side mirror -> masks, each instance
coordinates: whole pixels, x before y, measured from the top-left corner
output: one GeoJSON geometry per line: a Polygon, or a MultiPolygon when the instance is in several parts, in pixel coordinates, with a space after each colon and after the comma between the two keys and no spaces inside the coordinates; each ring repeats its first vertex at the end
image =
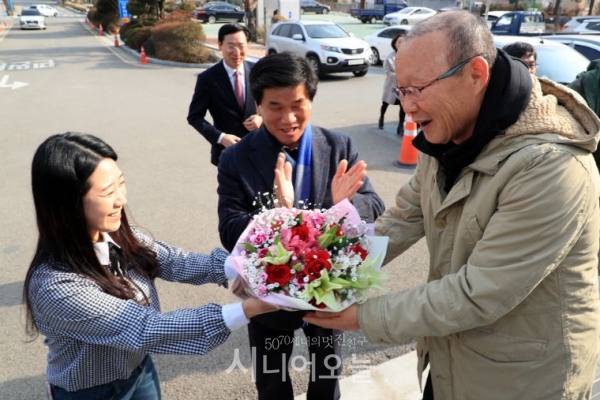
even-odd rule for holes
{"type": "Polygon", "coordinates": [[[297,40],[304,40],[303,36],[301,35],[303,34],[294,34],[292,37],[292,39],[297,40]]]}

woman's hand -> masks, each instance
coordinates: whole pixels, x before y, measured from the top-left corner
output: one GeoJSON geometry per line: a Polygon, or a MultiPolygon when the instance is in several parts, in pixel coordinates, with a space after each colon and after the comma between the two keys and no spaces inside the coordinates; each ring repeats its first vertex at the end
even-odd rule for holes
{"type": "Polygon", "coordinates": [[[251,297],[253,298],[248,298],[243,301],[242,305],[245,316],[249,319],[255,316],[262,314],[279,310],[279,307],[265,302],[256,297],[251,297]]]}
{"type": "Polygon", "coordinates": [[[275,171],[275,179],[274,181],[275,195],[278,202],[277,206],[282,207],[287,207],[289,208],[293,206],[295,193],[292,181],[292,167],[291,163],[286,161],[285,153],[281,152],[278,156],[275,171]]]}

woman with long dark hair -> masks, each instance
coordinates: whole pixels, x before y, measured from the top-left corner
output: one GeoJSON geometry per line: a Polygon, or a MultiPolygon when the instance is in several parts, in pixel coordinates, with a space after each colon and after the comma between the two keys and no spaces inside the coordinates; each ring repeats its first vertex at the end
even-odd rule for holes
{"type": "Polygon", "coordinates": [[[34,337],[39,333],[46,337],[45,344],[49,347],[47,377],[54,399],[126,399],[155,400],[161,398],[159,381],[149,353],[204,354],[225,341],[232,330],[245,325],[251,317],[275,309],[254,297],[223,306],[210,303],[198,308],[181,309],[162,314],[154,282],[155,278],[198,285],[212,282],[227,287],[227,281],[237,274],[223,265],[228,253],[221,249],[214,249],[210,255],[191,253],[155,240],[129,225],[124,208],[126,201],[125,179],[117,164],[117,155],[110,146],[95,136],[76,133],[52,135],[40,145],[35,154],[32,165],[32,185],[39,235],[36,251],[26,275],[23,297],[27,315],[27,332],[34,337]]]}

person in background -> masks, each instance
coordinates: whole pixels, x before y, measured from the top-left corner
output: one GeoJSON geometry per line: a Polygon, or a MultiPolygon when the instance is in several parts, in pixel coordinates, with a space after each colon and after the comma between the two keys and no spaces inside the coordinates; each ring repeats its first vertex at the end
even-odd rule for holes
{"type": "Polygon", "coordinates": [[[403,135],[403,125],[405,113],[397,98],[393,93],[393,89],[397,87],[395,72],[395,60],[397,45],[404,35],[404,33],[399,33],[392,38],[391,44],[393,51],[389,53],[383,63],[383,68],[386,76],[383,87],[382,102],[380,110],[380,115],[378,123],[378,129],[384,129],[384,117],[388,107],[390,104],[399,105],[399,120],[397,128],[397,135],[403,135]]]}
{"type": "Polygon", "coordinates": [[[536,75],[537,69],[537,54],[534,48],[531,44],[524,42],[516,42],[505,45],[502,49],[511,56],[519,59],[525,63],[529,70],[532,75],[536,75]]]}
{"type": "Polygon", "coordinates": [[[211,163],[216,166],[223,149],[236,143],[249,132],[258,129],[262,123],[262,118],[256,114],[255,102],[249,89],[248,78],[253,63],[245,61],[248,51],[248,45],[250,34],[247,28],[239,24],[225,24],[218,30],[218,46],[223,56],[223,60],[198,75],[194,93],[189,109],[187,120],[212,146],[211,153],[211,163]],[[207,111],[212,116],[213,125],[205,119],[207,111]]]}
{"type": "MultiPolygon", "coordinates": [[[[250,134],[236,145],[224,151],[218,169],[218,196],[219,232],[223,246],[231,251],[255,214],[261,211],[261,193],[279,194],[274,185],[277,170],[281,175],[285,164],[292,180],[294,194],[287,192],[280,200],[282,206],[328,208],[345,199],[350,200],[360,215],[370,222],[383,212],[384,205],[366,177],[366,164],[359,159],[358,153],[351,139],[345,135],[312,125],[310,121],[312,102],[316,94],[318,79],[306,58],[287,52],[268,55],[257,62],[250,75],[251,89],[264,123],[260,129],[250,134]]],[[[267,318],[252,318],[248,326],[249,341],[252,351],[255,381],[259,400],[293,400],[294,396],[288,366],[294,346],[295,330],[302,328],[307,338],[311,362],[310,378],[306,400],[336,400],[340,398],[338,378],[341,373],[341,334],[330,329],[323,329],[311,324],[303,324],[304,311],[280,311],[267,318]]]]}
{"type": "Polygon", "coordinates": [[[415,172],[397,193],[395,204],[376,220],[375,234],[390,237],[385,262],[391,260],[425,237],[430,257],[428,283],[414,288],[369,299],[340,313],[311,313],[304,318],[307,322],[334,329],[361,330],[371,343],[405,343],[416,337],[419,377],[428,363],[430,368],[423,399],[456,400],[590,399],[600,348],[600,308],[597,273],[600,232],[600,177],[591,153],[596,149],[600,138],[600,119],[573,92],[562,85],[532,76],[522,62],[495,48],[493,36],[483,20],[468,11],[452,11],[436,15],[414,26],[399,45],[396,60],[399,99],[406,110],[422,128],[413,141],[420,154],[415,172]]]}
{"type": "Polygon", "coordinates": [[[31,336],[44,335],[48,352],[47,381],[54,400],[70,399],[157,400],[161,398],[160,382],[149,353],[201,355],[206,353],[226,340],[232,331],[247,324],[248,319],[276,308],[255,298],[223,306],[213,304],[161,313],[158,295],[154,282],[156,278],[195,285],[214,283],[227,287],[227,280],[237,276],[235,270],[224,270],[224,262],[228,254],[222,249],[214,249],[210,255],[192,253],[153,239],[130,225],[124,208],[127,203],[124,176],[117,164],[117,154],[109,145],[95,136],[76,133],[65,133],[51,136],[38,147],[32,162],[32,185],[39,235],[36,251],[25,278],[23,296],[26,311],[27,331],[31,336]]]}

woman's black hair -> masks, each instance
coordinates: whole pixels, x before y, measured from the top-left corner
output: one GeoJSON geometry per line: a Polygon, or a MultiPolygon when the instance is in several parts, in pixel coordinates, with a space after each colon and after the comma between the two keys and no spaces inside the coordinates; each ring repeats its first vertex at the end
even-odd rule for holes
{"type": "MultiPolygon", "coordinates": [[[[32,189],[39,235],[35,254],[27,272],[24,284],[23,299],[26,309],[26,329],[28,334],[35,335],[38,331],[33,317],[29,294],[30,284],[33,273],[44,263],[59,267],[66,272],[71,272],[88,277],[99,285],[107,292],[119,298],[128,299],[134,298],[133,291],[118,278],[101,266],[95,253],[84,213],[83,200],[91,185],[89,179],[102,159],[108,158],[117,161],[117,154],[108,144],[93,135],[69,132],[48,137],[38,148],[33,158],[31,174],[32,180],[32,189]]],[[[136,239],[129,224],[125,210],[122,210],[120,229],[110,234],[113,239],[121,248],[123,256],[128,261],[128,265],[140,273],[152,279],[158,275],[158,262],[154,253],[136,239]]]]}

